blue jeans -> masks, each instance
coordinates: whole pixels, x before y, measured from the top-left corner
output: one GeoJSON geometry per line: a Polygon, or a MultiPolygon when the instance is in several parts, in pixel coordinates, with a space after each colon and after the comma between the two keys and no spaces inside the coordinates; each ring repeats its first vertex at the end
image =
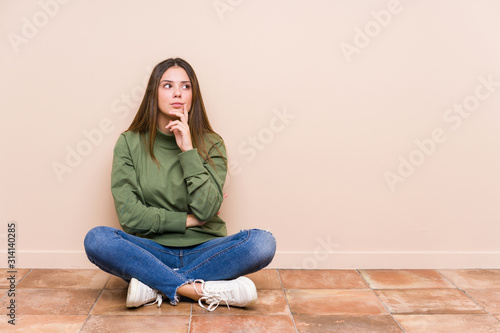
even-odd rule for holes
{"type": "Polygon", "coordinates": [[[177,293],[178,288],[197,279],[208,281],[233,279],[243,275],[255,272],[269,265],[275,255],[276,243],[274,236],[269,232],[257,229],[245,230],[233,235],[214,239],[198,245],[186,247],[166,247],[151,240],[128,234],[116,228],[102,226],[91,229],[86,236],[84,242],[85,250],[90,261],[104,271],[117,276],[127,281],[134,278],[154,289],[159,291],[169,298],[172,305],[176,305],[179,300],[177,293]]]}

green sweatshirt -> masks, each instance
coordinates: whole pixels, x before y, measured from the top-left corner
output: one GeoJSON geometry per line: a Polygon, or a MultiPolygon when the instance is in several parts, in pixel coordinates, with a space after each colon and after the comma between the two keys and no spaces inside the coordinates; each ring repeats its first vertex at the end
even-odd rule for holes
{"type": "Polygon", "coordinates": [[[221,138],[214,134],[209,134],[213,143],[205,140],[207,150],[214,163],[215,169],[199,155],[197,149],[182,152],[177,145],[173,135],[167,135],[158,130],[154,146],[154,153],[161,166],[155,164],[147,152],[144,142],[139,133],[130,131],[121,134],[115,145],[111,181],[111,187],[118,219],[125,232],[149,239],[166,246],[180,247],[200,244],[214,238],[227,235],[225,223],[217,214],[223,201],[223,187],[227,171],[225,146],[221,138]],[[203,226],[186,228],[187,213],[193,214],[201,221],[207,221],[203,226]],[[215,147],[222,153],[222,158],[215,147]]]}

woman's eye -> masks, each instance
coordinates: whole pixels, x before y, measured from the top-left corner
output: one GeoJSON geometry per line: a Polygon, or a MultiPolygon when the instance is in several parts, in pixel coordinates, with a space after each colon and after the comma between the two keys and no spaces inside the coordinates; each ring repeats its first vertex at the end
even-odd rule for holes
{"type": "Polygon", "coordinates": [[[183,84],[182,88],[188,90],[186,89],[190,89],[190,85],[188,84],[184,85],[183,84]]]}
{"type": "Polygon", "coordinates": [[[168,89],[172,87],[171,84],[166,84],[165,83],[164,88],[166,88],[168,89]]]}

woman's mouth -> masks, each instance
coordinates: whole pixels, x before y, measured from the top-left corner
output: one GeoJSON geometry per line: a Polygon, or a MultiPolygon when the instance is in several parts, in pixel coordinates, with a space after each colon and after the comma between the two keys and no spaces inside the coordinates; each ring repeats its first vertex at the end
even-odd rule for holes
{"type": "Polygon", "coordinates": [[[184,105],[181,103],[171,103],[171,106],[175,108],[180,108],[184,105]]]}

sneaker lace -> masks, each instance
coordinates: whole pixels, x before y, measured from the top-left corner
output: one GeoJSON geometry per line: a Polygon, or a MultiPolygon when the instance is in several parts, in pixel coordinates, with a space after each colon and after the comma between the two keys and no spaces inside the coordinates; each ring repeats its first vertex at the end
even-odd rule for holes
{"type": "Polygon", "coordinates": [[[202,292],[200,293],[195,289],[196,293],[202,296],[198,301],[199,305],[203,308],[209,311],[213,311],[219,306],[220,302],[225,302],[230,311],[229,303],[233,298],[230,287],[221,288],[223,287],[216,288],[206,292],[205,283],[203,280],[195,280],[195,283],[201,283],[201,288],[202,292]],[[203,300],[209,303],[208,307],[203,304],[203,300]]]}

